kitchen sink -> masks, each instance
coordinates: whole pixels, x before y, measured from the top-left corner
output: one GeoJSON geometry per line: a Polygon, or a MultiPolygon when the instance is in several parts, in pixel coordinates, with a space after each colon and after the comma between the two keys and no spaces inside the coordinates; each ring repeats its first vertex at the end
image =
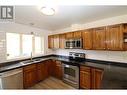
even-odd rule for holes
{"type": "Polygon", "coordinates": [[[20,62],[22,64],[29,64],[43,60],[41,58],[37,58],[39,59],[28,60],[20,62]]]}
{"type": "Polygon", "coordinates": [[[42,59],[43,58],[39,58],[35,59],[32,60],[36,61],[41,61],[42,59]]]}
{"type": "Polygon", "coordinates": [[[22,64],[29,64],[35,62],[34,60],[29,60],[20,62],[22,64]]]}

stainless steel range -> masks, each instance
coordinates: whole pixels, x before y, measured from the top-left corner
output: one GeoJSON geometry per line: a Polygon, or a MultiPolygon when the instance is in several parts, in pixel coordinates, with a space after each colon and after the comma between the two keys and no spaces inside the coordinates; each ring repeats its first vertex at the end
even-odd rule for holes
{"type": "Polygon", "coordinates": [[[69,61],[67,62],[63,62],[63,66],[62,64],[63,70],[63,81],[67,83],[76,88],[79,88],[79,63],[83,61],[84,61],[85,57],[85,54],[84,53],[80,53],[70,52],[69,55],[69,61]]]}

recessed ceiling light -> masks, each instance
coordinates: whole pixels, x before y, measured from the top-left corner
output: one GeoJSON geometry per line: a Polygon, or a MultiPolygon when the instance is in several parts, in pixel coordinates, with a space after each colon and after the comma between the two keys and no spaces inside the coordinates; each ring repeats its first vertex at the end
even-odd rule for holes
{"type": "Polygon", "coordinates": [[[41,11],[44,15],[49,15],[50,16],[55,14],[55,9],[54,9],[50,7],[43,7],[42,6],[41,11]]]}

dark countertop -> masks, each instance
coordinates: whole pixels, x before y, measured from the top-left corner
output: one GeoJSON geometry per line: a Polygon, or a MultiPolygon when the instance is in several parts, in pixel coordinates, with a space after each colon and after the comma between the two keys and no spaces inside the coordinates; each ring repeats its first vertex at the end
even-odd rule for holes
{"type": "MultiPolygon", "coordinates": [[[[79,63],[79,62],[74,61],[70,60],[66,57],[50,56],[48,57],[43,58],[41,59],[43,60],[32,63],[28,64],[23,64],[20,62],[15,63],[6,65],[1,65],[0,69],[0,73],[11,70],[18,68],[20,68],[31,64],[35,64],[39,62],[44,61],[51,59],[56,60],[63,62],[66,62],[70,64],[75,64],[73,63],[84,66],[88,66],[102,69],[104,70],[104,72],[102,84],[102,89],[127,89],[127,66],[124,66],[127,65],[125,62],[124,65],[120,66],[119,65],[111,64],[109,61],[109,63],[107,62],[106,64],[99,62],[95,61],[97,62],[92,61],[92,62],[88,60],[85,60],[79,63]]],[[[121,64],[123,64],[122,62],[121,64]]]]}

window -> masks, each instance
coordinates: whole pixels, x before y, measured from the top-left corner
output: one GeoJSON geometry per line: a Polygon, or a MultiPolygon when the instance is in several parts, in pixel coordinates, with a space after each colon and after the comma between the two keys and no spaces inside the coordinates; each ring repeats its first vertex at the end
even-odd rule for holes
{"type": "Polygon", "coordinates": [[[38,54],[42,52],[42,47],[41,44],[42,46],[41,38],[42,37],[35,37],[35,54],[38,54]]]}
{"type": "Polygon", "coordinates": [[[32,50],[32,35],[22,35],[22,44],[23,56],[29,56],[31,54],[32,50]]]}
{"type": "Polygon", "coordinates": [[[6,38],[7,44],[6,42],[7,50],[7,59],[10,59],[23,56],[30,56],[31,52],[34,52],[34,55],[39,54],[43,54],[44,52],[44,39],[41,39],[43,38],[39,36],[27,35],[23,34],[11,33],[6,33],[6,38]]]}
{"type": "Polygon", "coordinates": [[[7,53],[7,57],[8,59],[20,56],[20,35],[15,33],[7,33],[6,35],[7,43],[6,41],[7,53]]]}

